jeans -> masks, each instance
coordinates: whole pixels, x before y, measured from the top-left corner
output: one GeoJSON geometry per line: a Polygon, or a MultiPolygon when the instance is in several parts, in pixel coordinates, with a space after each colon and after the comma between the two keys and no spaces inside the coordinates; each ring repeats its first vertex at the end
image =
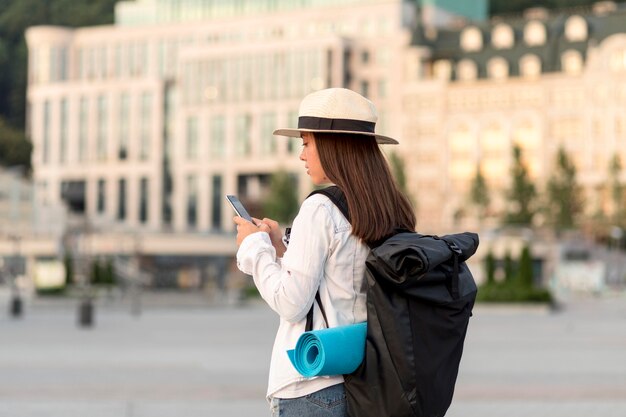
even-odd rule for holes
{"type": "Polygon", "coordinates": [[[346,398],[344,388],[344,384],[337,384],[302,397],[287,399],[273,398],[271,404],[272,417],[346,417],[347,413],[346,398]]]}

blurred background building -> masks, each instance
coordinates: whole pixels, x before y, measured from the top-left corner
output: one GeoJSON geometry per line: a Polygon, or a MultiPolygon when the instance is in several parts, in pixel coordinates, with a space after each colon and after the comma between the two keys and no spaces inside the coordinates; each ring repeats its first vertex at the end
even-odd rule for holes
{"type": "Polygon", "coordinates": [[[540,8],[528,9],[523,15],[487,19],[487,1],[333,0],[286,1],[278,0],[243,0],[224,2],[193,0],[136,0],[117,3],[114,25],[78,28],[40,26],[28,28],[28,131],[34,145],[32,158],[35,202],[67,206],[67,235],[88,235],[90,252],[112,256],[131,256],[141,253],[144,267],[166,282],[180,282],[181,273],[199,283],[209,275],[226,276],[234,251],[232,213],[223,195],[236,194],[255,211],[266,192],[273,172],[287,171],[301,200],[312,188],[298,158],[300,140],[272,137],[275,127],[296,125],[299,102],[305,94],[327,87],[348,87],[370,98],[379,110],[378,132],[401,140],[395,151],[405,162],[407,188],[417,203],[418,229],[427,233],[493,226],[509,203],[504,192],[509,185],[513,146],[521,147],[531,180],[544,185],[554,170],[558,149],[565,148],[575,163],[585,198],[585,211],[592,212],[611,204],[605,185],[610,160],[616,155],[626,159],[626,7],[610,1],[597,2],[594,6],[553,12],[540,8]],[[488,210],[480,214],[467,202],[476,171],[481,171],[494,198],[488,210]]]}
{"type": "Polygon", "coordinates": [[[626,10],[612,2],[598,2],[592,8],[551,13],[541,8],[530,9],[522,16],[502,18],[417,34],[418,42],[427,48],[428,59],[422,62],[424,74],[406,82],[402,98],[405,121],[401,137],[411,150],[406,153],[410,177],[418,196],[420,224],[436,230],[447,229],[461,218],[466,225],[474,225],[478,219],[477,213],[468,213],[467,206],[471,183],[477,169],[481,170],[495,198],[485,221],[496,220],[495,213],[502,213],[507,203],[505,191],[511,180],[512,146],[520,145],[532,182],[544,187],[555,168],[558,148],[564,148],[576,166],[585,201],[584,210],[591,215],[610,204],[606,186],[610,162],[615,155],[626,161],[626,121],[623,110],[626,106],[626,10]]]}

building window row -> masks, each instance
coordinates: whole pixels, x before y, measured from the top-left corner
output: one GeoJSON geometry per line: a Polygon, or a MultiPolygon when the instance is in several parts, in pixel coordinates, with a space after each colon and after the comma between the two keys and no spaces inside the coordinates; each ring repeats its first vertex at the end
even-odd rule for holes
{"type": "MultiPolygon", "coordinates": [[[[453,79],[453,70],[457,80],[464,81],[470,81],[475,80],[480,77],[479,66],[477,62],[469,58],[463,58],[453,67],[452,61],[446,60],[438,60],[433,63],[433,76],[438,79],[445,80],[453,79]]],[[[533,54],[524,54],[519,61],[519,75],[526,78],[536,78],[540,76],[543,70],[541,57],[533,54]]],[[[496,56],[488,60],[486,64],[486,76],[491,79],[500,80],[509,78],[511,73],[511,64],[503,57],[496,56]]],[[[561,70],[567,74],[574,75],[581,74],[584,69],[584,60],[582,54],[576,50],[568,50],[563,53],[561,57],[561,70]]],[[[617,60],[626,68],[626,51],[624,57],[617,60]]]]}
{"type": "Polygon", "coordinates": [[[297,51],[214,59],[184,63],[181,80],[181,100],[184,105],[194,106],[206,104],[210,105],[235,102],[247,102],[253,100],[270,100],[301,97],[312,91],[325,88],[328,82],[326,76],[332,54],[323,49],[308,51],[297,51]]]}
{"type": "MultiPolygon", "coordinates": [[[[115,194],[117,195],[117,205],[115,209],[115,218],[119,221],[123,221],[127,220],[128,202],[128,198],[129,194],[127,188],[128,181],[124,178],[120,178],[115,182],[116,186],[115,194]]],[[[146,177],[141,177],[138,183],[139,189],[137,218],[141,224],[147,223],[149,216],[149,179],[146,177]]],[[[107,199],[107,180],[103,178],[99,178],[96,184],[96,213],[100,216],[106,216],[108,204],[107,199]]]]}
{"type": "Polygon", "coordinates": [[[174,76],[176,69],[177,55],[180,47],[186,46],[194,42],[193,38],[153,41],[147,40],[126,41],[122,43],[84,45],[71,46],[71,44],[35,46],[31,48],[29,60],[29,84],[34,85],[39,84],[61,82],[72,80],[89,80],[135,78],[142,78],[148,75],[158,74],[162,78],[174,76]]]}
{"type": "MultiPolygon", "coordinates": [[[[546,24],[540,20],[534,19],[527,22],[522,31],[522,39],[525,45],[530,46],[540,46],[546,44],[548,35],[546,24]]],[[[515,29],[507,23],[498,23],[490,30],[491,44],[495,49],[510,49],[514,47],[516,39],[515,29]]],[[[564,32],[565,39],[570,42],[582,42],[588,40],[588,23],[582,16],[574,15],[568,18],[565,23],[564,32]]],[[[475,26],[470,26],[461,31],[460,40],[461,48],[467,52],[477,52],[481,50],[485,47],[485,35],[481,29],[475,26]]]]}
{"type": "MultiPolygon", "coordinates": [[[[206,159],[217,161],[223,160],[227,155],[234,155],[238,157],[260,156],[265,157],[278,155],[284,148],[273,134],[278,124],[277,112],[267,111],[256,115],[249,113],[240,113],[230,120],[233,124],[234,134],[234,140],[227,143],[227,125],[229,121],[224,115],[212,115],[204,121],[196,115],[188,116],[185,123],[184,142],[181,158],[191,162],[202,161],[206,159]]],[[[299,151],[300,138],[285,138],[287,154],[294,155],[299,151]]],[[[297,125],[298,112],[290,111],[287,116],[288,120],[287,124],[291,126],[297,125]]]]}
{"type": "Polygon", "coordinates": [[[41,105],[42,129],[40,159],[43,164],[56,164],[60,163],[97,161],[102,162],[116,159],[122,161],[131,158],[131,137],[138,137],[138,143],[134,145],[136,158],[140,160],[148,160],[150,156],[152,138],[154,134],[154,94],[145,92],[133,98],[129,93],[123,93],[117,96],[110,94],[101,94],[95,97],[81,97],[74,99],[63,97],[57,100],[45,100],[41,105]],[[73,112],[77,112],[77,118],[71,117],[73,112]],[[137,125],[130,122],[137,118],[137,125]]]}
{"type": "Polygon", "coordinates": [[[208,203],[209,215],[208,219],[209,223],[209,228],[213,230],[222,230],[222,206],[224,201],[223,192],[223,179],[221,175],[213,175],[208,177],[210,188],[209,194],[202,193],[199,186],[200,182],[200,177],[196,174],[188,174],[185,179],[185,211],[184,215],[185,227],[189,230],[196,230],[199,228],[200,200],[206,198],[208,203]]]}

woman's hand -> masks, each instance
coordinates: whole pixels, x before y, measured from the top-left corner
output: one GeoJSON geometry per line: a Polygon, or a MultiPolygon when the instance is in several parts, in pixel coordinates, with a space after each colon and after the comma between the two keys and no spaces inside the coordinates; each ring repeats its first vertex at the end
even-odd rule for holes
{"type": "Polygon", "coordinates": [[[272,244],[275,248],[277,257],[282,257],[286,249],[282,239],[282,231],[280,228],[279,223],[273,220],[268,218],[264,218],[263,220],[254,219],[257,224],[263,224],[269,226],[269,234],[272,244]]]}
{"type": "Polygon", "coordinates": [[[269,226],[261,222],[257,219],[253,220],[258,224],[253,224],[253,223],[238,216],[235,216],[233,219],[237,226],[237,245],[240,246],[243,240],[248,236],[253,233],[260,232],[265,232],[271,235],[269,226]]]}

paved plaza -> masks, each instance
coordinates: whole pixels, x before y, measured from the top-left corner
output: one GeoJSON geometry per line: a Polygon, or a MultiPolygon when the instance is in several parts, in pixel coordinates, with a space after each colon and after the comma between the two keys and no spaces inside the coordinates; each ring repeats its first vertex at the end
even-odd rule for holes
{"type": "MultiPolygon", "coordinates": [[[[270,416],[264,397],[270,351],[278,319],[260,302],[236,307],[202,302],[201,297],[180,295],[171,303],[145,294],[141,314],[137,315],[125,300],[98,301],[94,327],[86,329],[77,326],[77,302],[68,299],[55,301],[34,300],[27,303],[23,317],[16,319],[9,318],[6,295],[0,299],[0,417],[143,417],[270,416]]],[[[626,295],[613,295],[602,297],[572,297],[556,312],[535,308],[489,308],[478,306],[471,322],[454,401],[447,417],[626,417],[626,295]]]]}

